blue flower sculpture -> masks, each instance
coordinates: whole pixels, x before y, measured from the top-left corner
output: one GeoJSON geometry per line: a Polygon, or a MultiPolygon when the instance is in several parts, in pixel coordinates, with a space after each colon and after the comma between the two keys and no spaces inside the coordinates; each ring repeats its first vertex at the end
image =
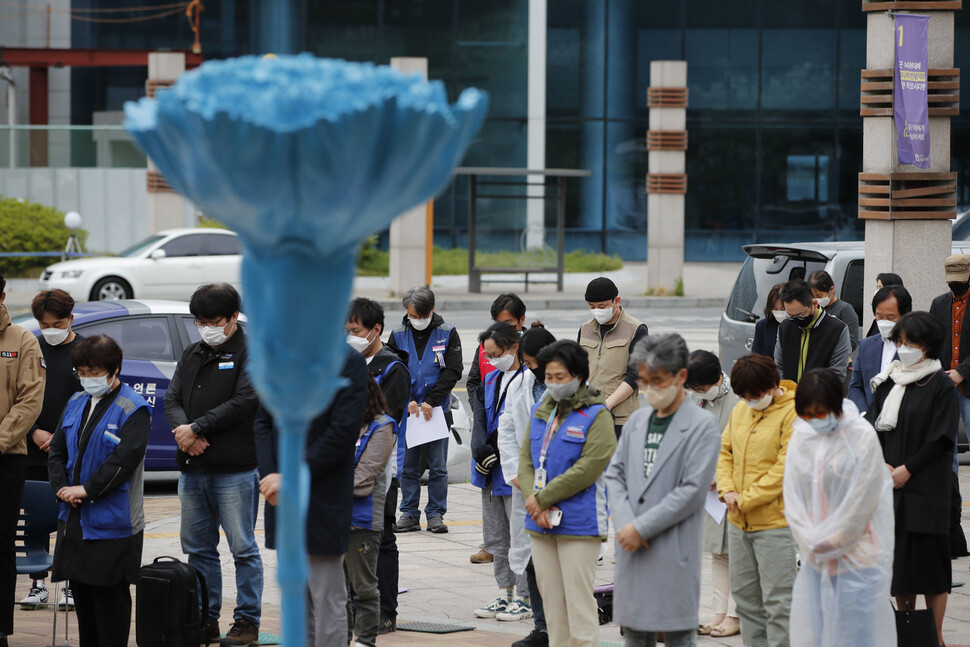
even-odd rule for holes
{"type": "Polygon", "coordinates": [[[244,247],[242,277],[250,343],[250,373],[265,405],[274,415],[280,431],[279,460],[283,481],[279,497],[278,550],[285,644],[303,647],[305,639],[306,544],[304,535],[309,476],[302,458],[308,423],[327,407],[340,385],[339,376],[346,352],[343,331],[359,243],[381,230],[404,211],[431,198],[444,187],[487,114],[488,94],[474,89],[464,90],[454,105],[449,105],[443,84],[403,75],[392,68],[301,56],[245,58],[209,62],[183,75],[172,88],[125,106],[126,127],[175,189],[239,235],[244,247]]]}

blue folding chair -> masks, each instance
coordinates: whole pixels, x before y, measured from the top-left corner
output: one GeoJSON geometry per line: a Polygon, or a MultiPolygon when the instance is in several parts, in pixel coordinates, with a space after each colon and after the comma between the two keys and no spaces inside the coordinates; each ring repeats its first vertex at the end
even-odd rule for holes
{"type": "MultiPolygon", "coordinates": [[[[26,481],[22,498],[21,513],[17,529],[17,541],[23,545],[18,545],[16,560],[18,574],[28,574],[51,569],[53,562],[53,556],[48,550],[47,546],[50,534],[56,532],[58,521],[58,503],[49,483],[42,481],[26,481]]],[[[56,645],[58,589],[56,583],[53,601],[46,604],[55,607],[52,635],[52,645],[56,645]]],[[[68,627],[69,611],[65,605],[65,631],[64,646],[68,645],[68,627]]]]}

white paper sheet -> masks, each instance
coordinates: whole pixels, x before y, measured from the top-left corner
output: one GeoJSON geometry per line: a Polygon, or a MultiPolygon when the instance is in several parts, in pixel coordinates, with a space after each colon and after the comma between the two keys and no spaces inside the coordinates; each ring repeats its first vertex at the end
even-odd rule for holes
{"type": "Polygon", "coordinates": [[[443,410],[440,406],[433,408],[431,421],[426,421],[421,413],[408,416],[405,434],[407,448],[411,448],[448,437],[449,433],[443,410]]]}
{"type": "MultiPolygon", "coordinates": [[[[709,490],[705,502],[705,511],[713,518],[716,523],[720,524],[724,517],[727,509],[726,504],[719,500],[717,490],[709,490]]],[[[410,427],[407,431],[410,432],[410,427]]]]}

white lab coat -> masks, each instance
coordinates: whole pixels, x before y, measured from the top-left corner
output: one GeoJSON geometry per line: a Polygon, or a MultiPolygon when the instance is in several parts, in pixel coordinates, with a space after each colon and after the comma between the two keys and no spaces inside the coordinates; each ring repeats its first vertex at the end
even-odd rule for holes
{"type": "Polygon", "coordinates": [[[801,418],[797,418],[787,454],[784,479],[785,514],[800,551],[802,563],[793,591],[790,621],[791,647],[826,647],[839,644],[866,645],[895,645],[897,641],[893,611],[889,603],[894,547],[894,522],[892,483],[875,430],[859,413],[855,404],[845,398],[842,415],[835,430],[829,433],[819,433],[801,418]]]}
{"type": "MultiPolygon", "coordinates": [[[[535,403],[533,396],[533,389],[536,379],[531,370],[525,369],[509,383],[504,410],[499,419],[497,441],[504,478],[509,485],[518,474],[519,452],[522,443],[528,436],[531,410],[535,403]]],[[[510,524],[510,540],[509,559],[511,569],[518,574],[524,573],[531,556],[531,546],[525,530],[526,513],[522,493],[513,485],[512,502],[512,514],[510,524]]]]}

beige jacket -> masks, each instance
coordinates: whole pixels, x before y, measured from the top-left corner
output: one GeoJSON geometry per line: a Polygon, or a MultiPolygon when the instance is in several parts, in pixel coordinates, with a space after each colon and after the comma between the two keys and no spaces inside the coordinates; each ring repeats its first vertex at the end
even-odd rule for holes
{"type": "Polygon", "coordinates": [[[6,306],[0,303],[0,454],[27,454],[26,435],[38,418],[42,408],[46,379],[40,346],[34,335],[23,327],[12,323],[6,306]]]}
{"type": "MultiPolygon", "coordinates": [[[[580,331],[579,343],[587,351],[589,358],[589,386],[599,390],[608,398],[623,382],[627,374],[632,341],[637,329],[643,323],[630,316],[623,310],[619,319],[613,328],[602,338],[600,334],[600,324],[594,319],[584,323],[580,331]]],[[[628,398],[615,406],[612,411],[616,425],[623,425],[634,411],[639,408],[639,400],[636,390],[628,398]]]]}

